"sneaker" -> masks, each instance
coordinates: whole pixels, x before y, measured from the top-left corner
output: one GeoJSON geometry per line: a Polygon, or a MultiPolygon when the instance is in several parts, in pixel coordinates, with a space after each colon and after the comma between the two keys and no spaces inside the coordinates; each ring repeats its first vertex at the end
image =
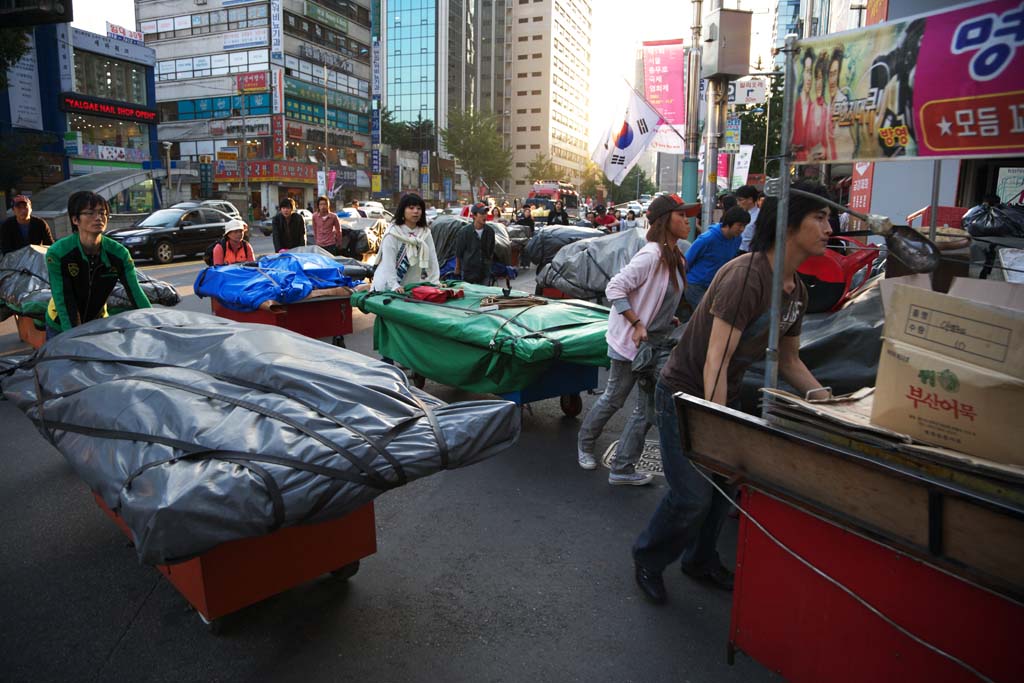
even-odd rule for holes
{"type": "Polygon", "coordinates": [[[653,475],[645,472],[638,472],[620,473],[610,472],[607,482],[611,485],[625,485],[642,486],[651,483],[653,479],[653,475]]]}
{"type": "Polygon", "coordinates": [[[594,470],[597,466],[597,462],[593,455],[580,450],[578,453],[578,463],[581,468],[585,470],[594,470]]]}
{"type": "Polygon", "coordinates": [[[734,575],[732,571],[720,564],[718,564],[712,568],[703,570],[697,569],[685,564],[681,564],[681,569],[684,574],[698,581],[700,581],[725,591],[732,591],[734,583],[734,575]]]}

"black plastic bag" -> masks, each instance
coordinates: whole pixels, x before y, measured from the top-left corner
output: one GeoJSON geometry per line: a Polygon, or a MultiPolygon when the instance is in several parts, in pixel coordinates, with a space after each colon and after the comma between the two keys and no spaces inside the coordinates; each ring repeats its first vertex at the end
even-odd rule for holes
{"type": "Polygon", "coordinates": [[[1024,237],[1024,208],[1015,206],[982,204],[969,210],[964,216],[961,226],[968,231],[971,236],[978,237],[1024,237]]]}

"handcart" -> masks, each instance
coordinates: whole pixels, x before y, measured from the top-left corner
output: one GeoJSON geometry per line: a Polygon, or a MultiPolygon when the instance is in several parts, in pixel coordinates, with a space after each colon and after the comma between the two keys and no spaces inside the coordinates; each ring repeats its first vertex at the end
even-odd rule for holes
{"type": "Polygon", "coordinates": [[[558,396],[563,414],[574,418],[582,411],[582,393],[598,387],[598,368],[608,366],[606,340],[608,308],[577,300],[558,301],[535,298],[532,306],[501,308],[480,304],[485,297],[529,298],[526,293],[481,286],[456,283],[464,296],[438,304],[390,292],[353,294],[353,304],[365,312],[376,314],[373,345],[380,353],[412,371],[412,382],[422,388],[426,379],[476,393],[494,393],[521,406],[558,396]]]}
{"type": "MultiPolygon", "coordinates": [[[[345,582],[359,571],[360,560],[376,552],[374,504],[370,502],[344,517],[316,524],[287,527],[267,535],[223,543],[195,558],[180,563],[155,566],[196,611],[211,633],[219,633],[225,616],[327,573],[345,582]]],[[[123,520],[94,493],[97,504],[130,539],[132,535],[123,520]]]]}
{"type": "Polygon", "coordinates": [[[215,297],[211,297],[211,307],[213,314],[238,322],[267,324],[281,327],[300,334],[317,339],[331,337],[334,345],[345,348],[344,336],[353,332],[352,308],[349,296],[325,296],[323,297],[311,297],[286,305],[274,305],[247,312],[234,310],[224,305],[215,297]]]}

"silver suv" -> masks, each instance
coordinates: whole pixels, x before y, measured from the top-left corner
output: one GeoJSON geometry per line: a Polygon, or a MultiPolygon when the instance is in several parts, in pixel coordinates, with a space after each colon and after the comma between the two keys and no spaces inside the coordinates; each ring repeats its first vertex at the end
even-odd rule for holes
{"type": "Polygon", "coordinates": [[[206,207],[215,209],[240,220],[244,220],[237,208],[231,202],[224,200],[215,200],[188,201],[176,203],[169,208],[189,209],[192,208],[206,207]]]}

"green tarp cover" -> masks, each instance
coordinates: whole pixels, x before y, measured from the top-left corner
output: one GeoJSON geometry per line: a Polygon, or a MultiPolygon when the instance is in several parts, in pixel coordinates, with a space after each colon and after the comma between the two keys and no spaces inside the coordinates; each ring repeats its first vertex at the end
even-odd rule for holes
{"type": "MultiPolygon", "coordinates": [[[[352,304],[364,312],[375,314],[374,346],[383,355],[439,383],[479,393],[505,393],[529,387],[556,360],[592,366],[609,366],[606,338],[609,308],[578,300],[549,300],[546,305],[488,311],[479,311],[481,298],[502,295],[502,289],[457,282],[456,287],[465,291],[465,297],[442,304],[419,301],[391,292],[358,292],[352,295],[352,304]]],[[[527,296],[525,292],[512,291],[511,296],[527,296]]]]}

